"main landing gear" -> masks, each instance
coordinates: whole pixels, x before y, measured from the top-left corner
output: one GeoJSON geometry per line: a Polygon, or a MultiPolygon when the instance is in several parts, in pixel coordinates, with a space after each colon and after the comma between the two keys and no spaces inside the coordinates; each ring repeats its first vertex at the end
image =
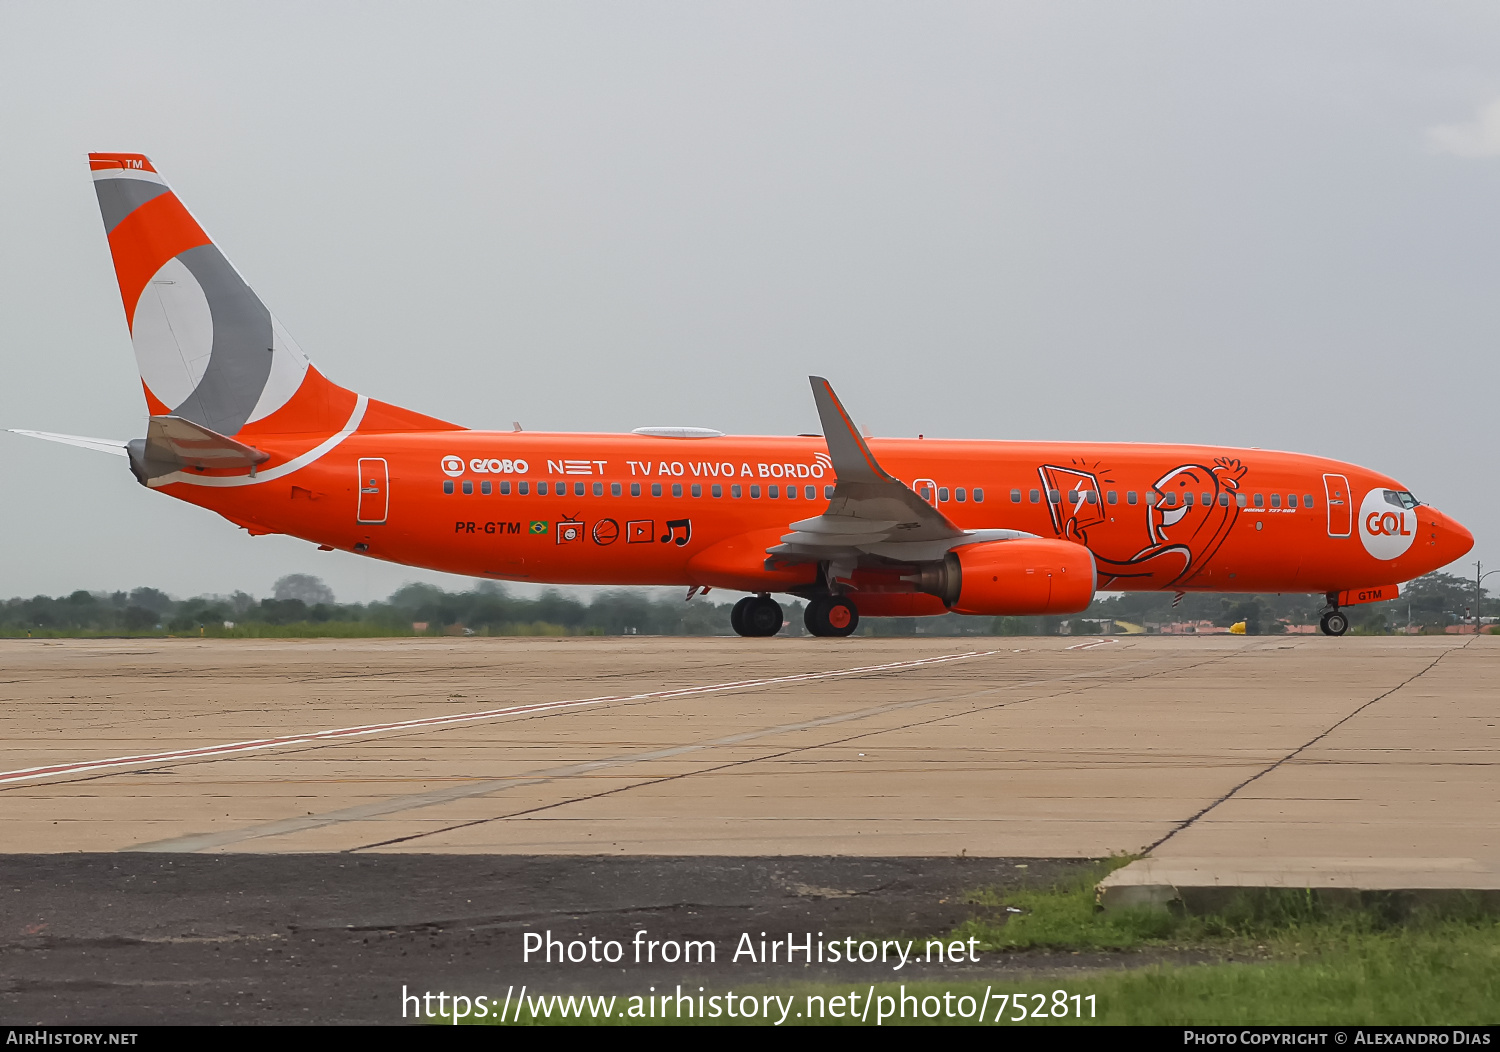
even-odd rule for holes
{"type": "Polygon", "coordinates": [[[747,596],[738,601],[731,610],[731,626],[737,634],[746,637],[768,637],[776,635],[783,626],[784,618],[781,606],[766,594],[747,596]]]}
{"type": "Polygon", "coordinates": [[[841,637],[850,635],[858,625],[859,615],[855,605],[842,596],[831,595],[814,598],[804,610],[804,624],[811,635],[825,637],[841,637]]]}
{"type": "Polygon", "coordinates": [[[1342,636],[1347,630],[1349,626],[1348,616],[1336,608],[1331,610],[1324,612],[1320,620],[1320,628],[1323,634],[1331,636],[1342,636]]]}

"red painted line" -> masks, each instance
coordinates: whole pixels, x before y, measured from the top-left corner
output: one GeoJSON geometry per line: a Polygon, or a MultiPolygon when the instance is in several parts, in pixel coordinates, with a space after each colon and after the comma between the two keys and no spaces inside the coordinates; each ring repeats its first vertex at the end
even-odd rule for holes
{"type": "Polygon", "coordinates": [[[663,700],[731,690],[755,688],[888,671],[895,671],[995,654],[991,650],[819,672],[729,682],[671,690],[532,704],[386,723],[364,725],[170,751],[52,765],[0,772],[0,785],[125,766],[180,761],[258,751],[281,746],[313,743],[373,735],[386,732],[441,727],[518,715],[560,711],[621,702],[663,700]]]}

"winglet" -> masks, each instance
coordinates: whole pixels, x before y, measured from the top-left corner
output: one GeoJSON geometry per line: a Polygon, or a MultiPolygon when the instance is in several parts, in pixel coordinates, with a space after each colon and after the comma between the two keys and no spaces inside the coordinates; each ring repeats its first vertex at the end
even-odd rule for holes
{"type": "Polygon", "coordinates": [[[810,380],[834,471],[840,482],[892,482],[896,480],[879,465],[827,379],[811,375],[810,380]]]}

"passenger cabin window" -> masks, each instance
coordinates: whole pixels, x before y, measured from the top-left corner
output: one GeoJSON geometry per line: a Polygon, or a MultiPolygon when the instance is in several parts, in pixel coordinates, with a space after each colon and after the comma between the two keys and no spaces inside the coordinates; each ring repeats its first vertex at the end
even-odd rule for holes
{"type": "Polygon", "coordinates": [[[1272,494],[1270,497],[1270,506],[1273,508],[1279,508],[1281,505],[1281,494],[1272,494]]]}
{"type": "Polygon", "coordinates": [[[1253,500],[1254,506],[1257,508],[1262,508],[1265,506],[1264,495],[1260,493],[1255,493],[1253,500]]]}
{"type": "Polygon", "coordinates": [[[1132,506],[1138,504],[1138,496],[1137,491],[1127,491],[1126,498],[1127,504],[1132,506]]]}
{"type": "MultiPolygon", "coordinates": [[[[581,496],[585,495],[585,484],[581,482],[575,482],[573,488],[573,492],[575,496],[581,496]]],[[[565,484],[560,484],[560,492],[562,492],[561,487],[565,487],[565,484]]]]}
{"type": "Polygon", "coordinates": [[[1085,492],[1086,502],[1095,506],[1098,502],[1098,492],[1093,490],[1089,490],[1085,492]]]}
{"type": "Polygon", "coordinates": [[[1306,509],[1314,509],[1314,498],[1312,494],[1303,494],[1303,507],[1306,509]]]}
{"type": "Polygon", "coordinates": [[[1113,490],[1107,491],[1107,504],[1114,505],[1118,503],[1118,492],[1113,490]]]}
{"type": "Polygon", "coordinates": [[[502,495],[510,495],[512,491],[512,483],[508,480],[500,482],[499,491],[502,495]]]}
{"type": "Polygon", "coordinates": [[[804,495],[805,499],[812,500],[816,499],[816,486],[808,486],[804,487],[804,495]]]}
{"type": "Polygon", "coordinates": [[[750,488],[750,499],[759,499],[761,495],[761,490],[759,485],[752,485],[750,488]]]}
{"type": "Polygon", "coordinates": [[[834,485],[824,485],[824,498],[830,500],[833,498],[835,489],[834,485]]]}
{"type": "Polygon", "coordinates": [[[696,498],[702,496],[702,488],[701,484],[692,484],[691,489],[692,496],[696,498]]]}
{"type": "Polygon", "coordinates": [[[731,486],[731,496],[737,499],[742,497],[743,493],[742,487],[737,484],[731,486]]]}
{"type": "Polygon", "coordinates": [[[939,502],[944,502],[948,501],[950,497],[949,490],[947,487],[938,487],[938,498],[939,502]]]}
{"type": "Polygon", "coordinates": [[[1183,503],[1185,507],[1191,507],[1195,505],[1195,500],[1194,495],[1191,491],[1187,491],[1182,494],[1183,503]]]}
{"type": "Polygon", "coordinates": [[[1286,506],[1289,508],[1295,508],[1297,505],[1297,494],[1293,493],[1288,493],[1286,496],[1286,506]]]}
{"type": "Polygon", "coordinates": [[[1244,508],[1247,506],[1247,496],[1243,493],[1237,493],[1235,498],[1238,508],[1244,508]]]}
{"type": "Polygon", "coordinates": [[[641,484],[637,482],[633,482],[631,485],[631,496],[635,497],[639,497],[642,491],[641,484]]]}
{"type": "Polygon", "coordinates": [[[1220,493],[1218,497],[1218,502],[1221,507],[1228,507],[1230,503],[1230,498],[1228,493],[1220,493]]]}
{"type": "Polygon", "coordinates": [[[1029,492],[1029,502],[1035,504],[1040,502],[1040,490],[1032,488],[1029,492]]]}
{"type": "Polygon", "coordinates": [[[932,491],[930,487],[924,486],[920,488],[919,493],[922,499],[930,502],[932,499],[932,491]]]}
{"type": "Polygon", "coordinates": [[[1058,504],[1061,500],[1061,494],[1059,490],[1055,489],[1048,489],[1048,499],[1051,504],[1058,504]]]}
{"type": "Polygon", "coordinates": [[[617,482],[615,483],[611,483],[611,496],[616,497],[620,497],[622,494],[622,484],[617,482]]]}
{"type": "Polygon", "coordinates": [[[1074,490],[1069,490],[1066,495],[1068,504],[1075,505],[1079,503],[1080,495],[1078,491],[1074,490]]]}
{"type": "Polygon", "coordinates": [[[779,485],[769,485],[767,488],[768,499],[774,499],[779,498],[780,494],[779,485]]]}
{"type": "Polygon", "coordinates": [[[651,495],[654,497],[661,497],[663,492],[662,484],[658,483],[653,483],[651,487],[651,495]]]}
{"type": "Polygon", "coordinates": [[[470,481],[464,481],[462,484],[462,492],[467,495],[471,495],[473,492],[473,483],[470,481]]]}
{"type": "Polygon", "coordinates": [[[1020,489],[1011,489],[1011,497],[1012,503],[1021,503],[1022,499],[1022,494],[1020,489]]]}
{"type": "Polygon", "coordinates": [[[1213,505],[1213,495],[1205,491],[1202,495],[1202,503],[1205,507],[1213,505]]]}
{"type": "Polygon", "coordinates": [[[530,485],[528,481],[519,481],[517,491],[519,495],[528,495],[530,485]]]}
{"type": "Polygon", "coordinates": [[[443,482],[443,492],[448,495],[453,494],[455,489],[453,481],[449,480],[443,482]]]}
{"type": "Polygon", "coordinates": [[[1159,499],[1159,503],[1164,506],[1169,507],[1176,507],[1176,493],[1165,493],[1159,499]]]}
{"type": "Polygon", "coordinates": [[[672,496],[679,498],[683,496],[683,488],[682,484],[673,484],[672,489],[672,496]]]}
{"type": "Polygon", "coordinates": [[[487,480],[481,483],[481,493],[484,495],[490,495],[492,491],[492,483],[487,480]]]}
{"type": "Polygon", "coordinates": [[[786,499],[792,500],[797,499],[798,495],[797,487],[794,485],[788,485],[786,488],[786,499]]]}
{"type": "Polygon", "coordinates": [[[593,495],[598,497],[603,495],[603,482],[595,482],[593,485],[593,495]]]}
{"type": "Polygon", "coordinates": [[[984,490],[981,488],[976,488],[973,492],[973,498],[976,503],[984,501],[984,490]]]}
{"type": "Polygon", "coordinates": [[[955,497],[958,502],[966,502],[967,497],[966,488],[960,487],[955,489],[955,497]]]}
{"type": "Polygon", "coordinates": [[[537,495],[548,495],[549,491],[549,483],[544,480],[537,483],[537,495]]]}
{"type": "Polygon", "coordinates": [[[721,484],[712,484],[711,491],[713,497],[718,498],[723,497],[723,489],[721,484]]]}

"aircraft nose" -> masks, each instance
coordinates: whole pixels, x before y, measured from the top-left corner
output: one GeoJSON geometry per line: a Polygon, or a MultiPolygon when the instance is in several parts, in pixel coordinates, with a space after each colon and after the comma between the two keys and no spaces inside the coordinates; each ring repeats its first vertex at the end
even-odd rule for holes
{"type": "Polygon", "coordinates": [[[1432,508],[1427,508],[1431,516],[1430,524],[1424,523],[1434,545],[1435,554],[1441,561],[1440,565],[1446,565],[1462,557],[1474,547],[1474,535],[1464,526],[1456,520],[1432,508]]]}

